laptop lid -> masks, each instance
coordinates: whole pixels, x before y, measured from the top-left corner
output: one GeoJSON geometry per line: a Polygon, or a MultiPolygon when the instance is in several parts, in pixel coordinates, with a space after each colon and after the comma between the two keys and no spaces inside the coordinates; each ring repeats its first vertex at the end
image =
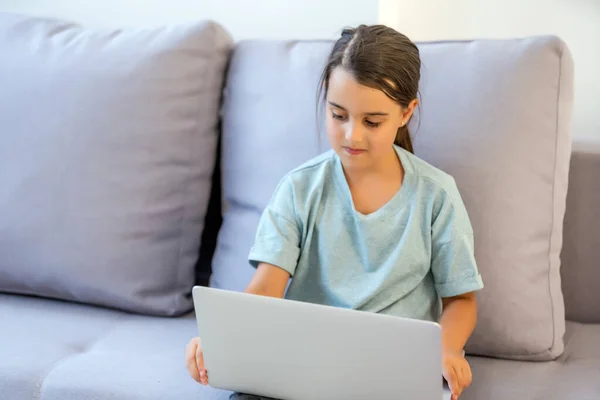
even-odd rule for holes
{"type": "Polygon", "coordinates": [[[287,400],[374,399],[399,399],[439,400],[443,398],[441,351],[441,327],[436,323],[255,295],[197,286],[192,290],[199,334],[202,341],[205,365],[211,387],[287,400]]]}

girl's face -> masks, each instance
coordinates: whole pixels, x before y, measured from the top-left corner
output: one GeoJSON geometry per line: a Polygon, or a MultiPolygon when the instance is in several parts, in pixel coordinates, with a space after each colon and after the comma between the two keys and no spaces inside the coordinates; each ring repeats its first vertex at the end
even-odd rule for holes
{"type": "Polygon", "coordinates": [[[326,101],[326,127],[329,140],[332,147],[340,157],[344,166],[348,168],[357,169],[372,168],[393,154],[393,145],[397,131],[410,117],[416,104],[415,99],[408,108],[404,109],[383,92],[360,84],[351,75],[341,67],[337,67],[331,72],[326,101]]]}

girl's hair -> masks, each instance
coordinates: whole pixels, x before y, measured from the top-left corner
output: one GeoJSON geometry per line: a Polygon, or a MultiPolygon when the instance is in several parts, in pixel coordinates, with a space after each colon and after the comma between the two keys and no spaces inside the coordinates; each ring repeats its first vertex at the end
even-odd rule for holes
{"type": "MultiPolygon", "coordinates": [[[[340,37],[334,45],[322,74],[319,87],[319,99],[323,98],[323,90],[326,97],[332,71],[339,66],[351,74],[360,84],[383,91],[389,97],[405,109],[418,94],[420,76],[421,62],[418,48],[409,38],[395,30],[384,25],[361,25],[356,28],[350,28],[344,29],[340,37]]],[[[413,147],[407,124],[398,129],[394,143],[412,153],[413,147]]]]}

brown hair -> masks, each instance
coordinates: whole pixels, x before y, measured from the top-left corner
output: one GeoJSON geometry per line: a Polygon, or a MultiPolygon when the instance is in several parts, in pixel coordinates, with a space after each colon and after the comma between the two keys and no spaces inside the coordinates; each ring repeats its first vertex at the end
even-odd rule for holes
{"type": "MultiPolygon", "coordinates": [[[[351,73],[360,84],[380,90],[405,109],[411,101],[417,97],[420,78],[421,61],[418,48],[409,38],[395,30],[384,25],[361,25],[356,28],[345,28],[333,47],[321,77],[319,88],[319,98],[322,98],[323,90],[326,97],[332,71],[339,66],[343,67],[347,72],[351,73]]],[[[398,129],[394,143],[412,153],[413,146],[407,123],[398,129]]]]}

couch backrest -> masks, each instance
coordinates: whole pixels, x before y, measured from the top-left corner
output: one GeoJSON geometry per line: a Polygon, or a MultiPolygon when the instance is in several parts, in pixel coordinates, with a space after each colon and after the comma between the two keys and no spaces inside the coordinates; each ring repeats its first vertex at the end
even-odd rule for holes
{"type": "Polygon", "coordinates": [[[561,272],[567,319],[579,321],[600,323],[600,167],[600,140],[594,143],[582,141],[574,143],[571,161],[570,178],[567,199],[567,206],[564,224],[564,233],[561,272]]]}
{"type": "MultiPolygon", "coordinates": [[[[556,37],[536,37],[521,39],[426,43],[419,44],[423,61],[421,85],[422,115],[411,123],[417,155],[454,176],[469,212],[475,233],[476,255],[486,287],[479,295],[480,316],[477,327],[466,351],[471,353],[512,358],[541,360],[554,358],[562,352],[565,315],[559,268],[571,146],[570,129],[573,87],[572,59],[564,43],[556,37]]],[[[243,291],[253,272],[247,261],[258,221],[277,184],[286,172],[329,147],[318,147],[315,106],[317,83],[332,42],[239,42],[231,60],[224,97],[222,135],[224,215],[214,260],[211,286],[243,291]]]]}

